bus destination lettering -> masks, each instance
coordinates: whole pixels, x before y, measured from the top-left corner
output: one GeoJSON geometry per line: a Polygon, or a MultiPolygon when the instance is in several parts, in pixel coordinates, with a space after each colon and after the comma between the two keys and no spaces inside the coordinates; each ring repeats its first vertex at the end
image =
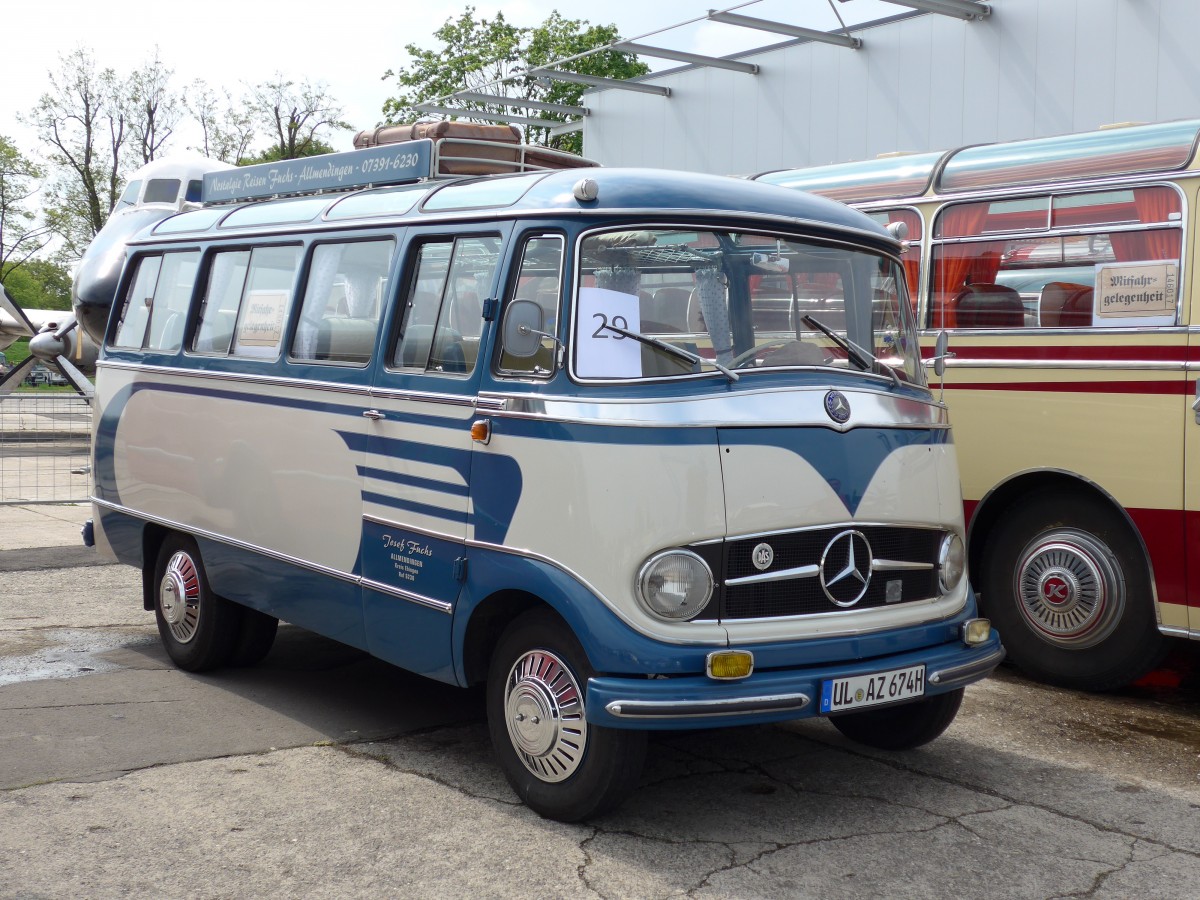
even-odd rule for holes
{"type": "Polygon", "coordinates": [[[429,176],[431,169],[431,142],[426,140],[326,155],[315,161],[311,159],[298,159],[209,173],[203,176],[202,198],[205,203],[257,199],[290,194],[299,194],[414,181],[429,176]]]}

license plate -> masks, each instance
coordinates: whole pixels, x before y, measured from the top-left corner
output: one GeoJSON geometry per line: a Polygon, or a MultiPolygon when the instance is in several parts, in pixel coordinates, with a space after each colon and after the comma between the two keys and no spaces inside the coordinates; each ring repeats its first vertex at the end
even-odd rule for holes
{"type": "Polygon", "coordinates": [[[925,691],[925,665],[919,665],[880,673],[830,680],[822,683],[820,713],[825,714],[856,709],[911,698],[923,696],[925,691]]]}

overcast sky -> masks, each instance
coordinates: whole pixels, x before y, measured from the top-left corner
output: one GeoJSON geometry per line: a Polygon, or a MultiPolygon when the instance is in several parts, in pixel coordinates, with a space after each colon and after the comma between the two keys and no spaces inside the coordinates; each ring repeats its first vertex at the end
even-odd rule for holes
{"type": "MultiPolygon", "coordinates": [[[[99,64],[125,73],[151,59],[156,45],[166,65],[175,70],[174,85],[180,89],[197,77],[240,96],[244,84],[263,82],[278,72],[298,82],[305,77],[326,83],[356,130],[376,125],[384,100],[394,93],[394,82],[381,80],[384,71],[405,66],[404,44],[434,47],[433,30],[463,11],[467,0],[316,2],[309,0],[204,0],[200,2],[146,2],[142,0],[29,0],[9,3],[1,19],[6,39],[0,53],[0,134],[15,140],[23,153],[38,153],[31,133],[17,121],[17,115],[29,112],[48,87],[47,72],[58,67],[58,57],[82,46],[93,50],[99,64]]],[[[479,16],[491,17],[500,9],[514,25],[538,25],[556,8],[563,16],[614,25],[627,40],[704,15],[711,8],[729,9],[743,0],[607,0],[601,3],[572,0],[512,0],[502,3],[479,0],[474,4],[479,16]]],[[[839,27],[834,8],[851,24],[902,12],[904,8],[879,0],[759,0],[742,6],[740,13],[829,31],[839,27]]],[[[753,30],[706,22],[672,30],[645,42],[693,52],[723,55],[785,39],[753,30]]],[[[351,132],[336,138],[335,149],[350,149],[351,132]]],[[[655,69],[675,64],[647,60],[655,69]]]]}

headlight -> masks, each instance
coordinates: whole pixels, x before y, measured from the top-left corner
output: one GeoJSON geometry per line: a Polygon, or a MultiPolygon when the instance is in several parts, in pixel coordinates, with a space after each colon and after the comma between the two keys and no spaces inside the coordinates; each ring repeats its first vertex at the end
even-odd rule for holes
{"type": "Polygon", "coordinates": [[[965,572],[965,550],[963,542],[957,534],[950,533],[943,538],[939,551],[938,561],[940,588],[943,593],[948,593],[958,586],[965,572]]]}
{"type": "Polygon", "coordinates": [[[643,605],[654,615],[669,620],[688,620],[699,614],[711,597],[714,585],[712,572],[704,560],[694,553],[684,550],[670,550],[655,555],[644,564],[638,576],[638,592],[643,605]]]}

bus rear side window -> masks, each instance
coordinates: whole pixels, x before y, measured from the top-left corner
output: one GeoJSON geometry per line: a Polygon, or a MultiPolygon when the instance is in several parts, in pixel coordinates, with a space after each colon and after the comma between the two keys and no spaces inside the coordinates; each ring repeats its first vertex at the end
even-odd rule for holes
{"type": "Polygon", "coordinates": [[[181,346],[187,311],[195,281],[200,254],[196,250],[143,258],[139,261],[137,273],[130,287],[114,341],[116,347],[147,349],[169,352],[177,351],[181,346]]]}
{"type": "Polygon", "coordinates": [[[395,243],[391,239],[316,246],[312,254],[303,304],[292,350],[293,359],[358,364],[366,364],[370,359],[375,343],[386,281],[395,243]]]}
{"type": "Polygon", "coordinates": [[[207,288],[192,349],[198,352],[272,359],[277,357],[291,301],[300,255],[299,246],[274,246],[217,253],[212,256],[207,288]]]}

